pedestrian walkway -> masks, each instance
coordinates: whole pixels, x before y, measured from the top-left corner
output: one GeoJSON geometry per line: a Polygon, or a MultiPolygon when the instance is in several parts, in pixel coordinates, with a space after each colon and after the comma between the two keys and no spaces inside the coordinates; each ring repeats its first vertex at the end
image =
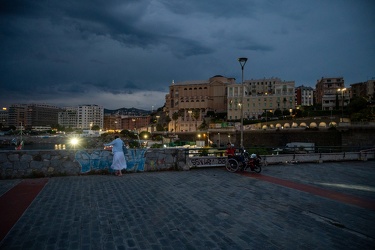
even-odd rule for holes
{"type": "MultiPolygon", "coordinates": [[[[364,162],[356,161],[315,164],[275,165],[264,167],[262,174],[248,173],[229,173],[223,168],[213,168],[174,172],[152,172],[125,174],[121,177],[105,175],[98,175],[49,178],[35,198],[0,243],[0,249],[257,249],[375,249],[375,161],[364,162]]],[[[4,198],[26,183],[20,180],[0,180],[0,201],[9,204],[4,198]]],[[[3,225],[4,215],[1,209],[0,225],[3,225]]]]}
{"type": "Polygon", "coordinates": [[[22,215],[45,185],[49,179],[44,179],[26,179],[22,181],[3,195],[0,198],[0,215],[1,221],[0,236],[0,240],[2,240],[8,232],[22,215]]]}

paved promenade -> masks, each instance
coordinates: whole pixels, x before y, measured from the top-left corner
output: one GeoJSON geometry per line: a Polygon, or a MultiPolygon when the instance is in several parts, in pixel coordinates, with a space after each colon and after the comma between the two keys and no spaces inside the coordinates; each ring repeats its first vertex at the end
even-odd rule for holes
{"type": "MultiPolygon", "coordinates": [[[[275,165],[264,167],[262,174],[249,173],[241,174],[227,172],[224,168],[214,168],[175,172],[153,172],[125,174],[121,177],[104,175],[69,177],[56,177],[47,179],[47,183],[41,182],[41,190],[12,228],[4,236],[0,244],[0,249],[200,249],[375,249],[375,161],[363,161],[316,164],[275,165]]],[[[11,200],[11,193],[25,181],[19,180],[0,180],[0,194],[3,204],[8,204],[4,197],[11,200]]],[[[16,201],[23,200],[23,196],[18,195],[16,201]]]]}

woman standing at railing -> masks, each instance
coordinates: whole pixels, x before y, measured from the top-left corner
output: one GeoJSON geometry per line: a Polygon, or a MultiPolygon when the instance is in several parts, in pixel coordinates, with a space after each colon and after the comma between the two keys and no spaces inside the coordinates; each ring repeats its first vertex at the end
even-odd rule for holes
{"type": "Polygon", "coordinates": [[[123,149],[124,143],[119,137],[117,134],[112,142],[103,145],[107,147],[112,145],[113,161],[111,167],[111,168],[115,170],[115,175],[120,176],[122,176],[122,170],[127,168],[127,165],[123,149]]]}

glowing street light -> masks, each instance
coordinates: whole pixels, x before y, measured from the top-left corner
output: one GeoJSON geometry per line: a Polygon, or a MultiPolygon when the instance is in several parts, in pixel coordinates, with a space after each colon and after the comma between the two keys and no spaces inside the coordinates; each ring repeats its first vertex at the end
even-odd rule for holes
{"type": "Polygon", "coordinates": [[[70,140],[70,143],[72,146],[74,150],[75,148],[79,143],[79,142],[78,138],[75,137],[70,140]]]}

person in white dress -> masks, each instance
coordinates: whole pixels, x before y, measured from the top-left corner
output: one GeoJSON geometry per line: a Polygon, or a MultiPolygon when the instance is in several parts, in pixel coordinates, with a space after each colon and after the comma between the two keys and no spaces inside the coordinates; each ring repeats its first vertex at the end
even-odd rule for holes
{"type": "Polygon", "coordinates": [[[124,142],[120,139],[118,135],[116,135],[114,140],[111,142],[103,145],[106,146],[112,146],[113,160],[111,167],[111,168],[115,170],[115,175],[120,176],[122,176],[122,170],[127,168],[127,165],[125,157],[123,150],[124,142]]]}

